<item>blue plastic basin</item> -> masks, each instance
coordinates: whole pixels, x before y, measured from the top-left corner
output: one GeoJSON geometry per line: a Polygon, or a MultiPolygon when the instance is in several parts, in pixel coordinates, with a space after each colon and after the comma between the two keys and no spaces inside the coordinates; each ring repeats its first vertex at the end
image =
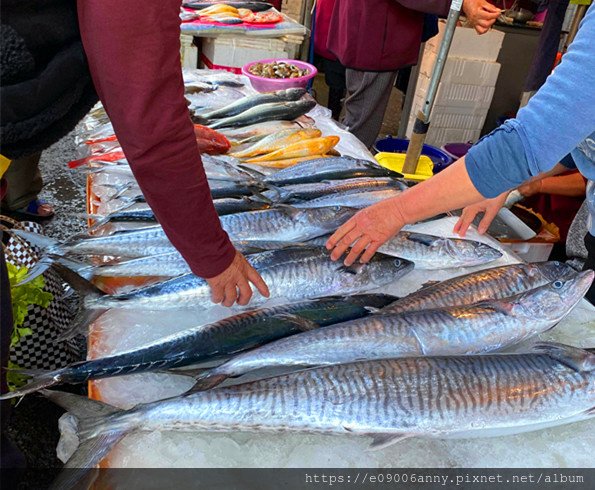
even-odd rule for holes
{"type": "MultiPolygon", "coordinates": [[[[444,151],[431,145],[423,144],[422,154],[427,156],[434,162],[434,174],[438,173],[452,163],[453,163],[453,159],[444,151]]],[[[394,138],[390,137],[378,140],[374,146],[374,149],[379,152],[406,153],[409,144],[409,140],[405,139],[394,138]]]]}

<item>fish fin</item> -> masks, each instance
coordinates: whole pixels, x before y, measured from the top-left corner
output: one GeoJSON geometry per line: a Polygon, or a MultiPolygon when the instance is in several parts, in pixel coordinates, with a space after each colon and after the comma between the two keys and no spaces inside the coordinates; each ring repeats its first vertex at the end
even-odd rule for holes
{"type": "Polygon", "coordinates": [[[43,256],[40,260],[36,262],[34,266],[30,268],[25,276],[21,281],[16,284],[16,286],[20,286],[28,283],[45,273],[51,267],[55,260],[49,256],[43,256]]]}
{"type": "Polygon", "coordinates": [[[65,370],[61,369],[53,371],[46,370],[12,369],[11,370],[19,374],[33,377],[26,385],[1,395],[0,400],[5,400],[24,396],[59,384],[62,382],[61,375],[65,370]]]}
{"type": "Polygon", "coordinates": [[[383,311],[379,308],[370,306],[364,306],[364,309],[368,311],[369,313],[374,314],[378,314],[382,312],[383,311]]]}
{"type": "Polygon", "coordinates": [[[367,451],[372,451],[381,450],[386,448],[392,445],[400,442],[404,440],[416,436],[413,434],[408,433],[394,434],[385,434],[382,433],[378,434],[369,434],[373,439],[367,451]]]}
{"type": "Polygon", "coordinates": [[[579,348],[559,343],[551,342],[538,342],[531,347],[533,352],[545,354],[574,370],[578,372],[591,372],[595,370],[595,355],[592,351],[579,348]]]}
{"type": "Polygon", "coordinates": [[[406,234],[406,238],[411,241],[422,244],[428,246],[432,246],[439,237],[419,233],[411,232],[403,232],[406,234]]]}
{"type": "Polygon", "coordinates": [[[273,316],[287,321],[299,327],[303,332],[316,329],[320,327],[319,324],[311,320],[309,320],[301,316],[287,313],[282,313],[273,316]]]}
{"type": "Polygon", "coordinates": [[[260,191],[260,189],[254,189],[250,187],[249,189],[253,194],[253,196],[259,199],[263,202],[271,205],[275,203],[276,202],[263,195],[260,191]]]}
{"type": "Polygon", "coordinates": [[[52,488],[58,489],[69,488],[74,488],[110,451],[126,434],[127,429],[111,429],[107,428],[100,434],[94,437],[86,437],[85,433],[102,423],[107,416],[122,412],[120,410],[103,403],[81,396],[63,392],[47,390],[43,390],[42,394],[58,405],[65,409],[74,417],[74,421],[69,424],[61,424],[62,437],[73,437],[79,441],[78,446],[65,464],[64,469],[70,469],[74,468],[78,471],[63,471],[52,484],[52,488]]]}
{"type": "Polygon", "coordinates": [[[81,307],[69,327],[58,335],[54,341],[55,342],[63,342],[71,339],[79,335],[86,336],[88,327],[104,313],[108,310],[104,309],[89,309],[81,307]]]}
{"type": "Polygon", "coordinates": [[[93,297],[97,298],[105,295],[106,294],[91,282],[83,277],[79,274],[63,264],[55,261],[52,265],[52,269],[56,271],[61,278],[80,294],[89,297],[93,297]]]}
{"type": "Polygon", "coordinates": [[[191,377],[192,378],[196,378],[202,375],[207,371],[209,371],[213,368],[194,368],[192,367],[188,368],[184,367],[175,368],[169,369],[162,371],[156,371],[161,372],[165,374],[191,377]]]}
{"type": "Polygon", "coordinates": [[[342,265],[338,270],[342,272],[344,272],[355,275],[361,273],[362,270],[365,266],[365,264],[357,263],[355,263],[349,266],[342,265]]]}
{"type": "Polygon", "coordinates": [[[195,393],[209,390],[219,385],[228,379],[230,376],[226,374],[214,374],[215,369],[207,369],[201,373],[195,376],[196,384],[189,390],[184,395],[189,395],[195,393]]]}
{"type": "Polygon", "coordinates": [[[40,248],[46,252],[50,252],[57,255],[62,255],[65,253],[61,248],[61,243],[56,240],[46,236],[37,233],[21,230],[11,229],[10,233],[24,239],[32,245],[40,248]]]}
{"type": "Polygon", "coordinates": [[[287,204],[282,203],[279,203],[275,204],[274,208],[279,210],[285,213],[291,217],[292,219],[296,219],[299,216],[304,213],[304,209],[299,209],[287,204]]]}
{"type": "Polygon", "coordinates": [[[430,287],[440,283],[442,281],[435,280],[431,280],[424,283],[423,283],[420,289],[427,288],[425,287],[430,287]]]}

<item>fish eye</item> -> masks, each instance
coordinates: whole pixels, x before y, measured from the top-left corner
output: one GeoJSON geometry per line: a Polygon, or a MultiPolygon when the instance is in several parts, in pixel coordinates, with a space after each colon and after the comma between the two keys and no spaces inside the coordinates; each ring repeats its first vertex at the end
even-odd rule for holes
{"type": "Polygon", "coordinates": [[[558,289],[562,288],[563,284],[563,282],[559,280],[558,280],[553,283],[553,287],[556,289],[558,289]]]}

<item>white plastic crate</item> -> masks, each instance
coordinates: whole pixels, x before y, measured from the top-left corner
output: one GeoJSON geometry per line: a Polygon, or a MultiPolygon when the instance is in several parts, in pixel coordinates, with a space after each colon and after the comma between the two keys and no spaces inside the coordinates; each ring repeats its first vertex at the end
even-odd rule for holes
{"type": "MultiPolygon", "coordinates": [[[[435,104],[431,114],[431,123],[439,127],[473,130],[482,129],[487,115],[488,109],[484,107],[457,107],[435,104]]],[[[416,97],[412,106],[411,118],[414,118],[421,109],[423,105],[424,99],[420,97],[416,97]]]]}
{"type": "MultiPolygon", "coordinates": [[[[474,142],[478,140],[481,133],[481,129],[462,129],[447,127],[442,127],[435,125],[433,119],[432,119],[426,138],[425,142],[433,146],[440,147],[448,143],[457,142],[474,142]]],[[[412,135],[415,118],[410,118],[406,134],[408,138],[412,135]]]]}
{"type": "MultiPolygon", "coordinates": [[[[456,84],[441,82],[438,87],[435,101],[435,105],[446,106],[450,108],[489,109],[494,95],[495,87],[461,84],[456,84]]],[[[430,81],[429,77],[421,76],[420,75],[416,89],[416,96],[425,100],[430,81]]]]}
{"type": "MultiPolygon", "coordinates": [[[[491,61],[496,62],[505,36],[503,32],[493,29],[482,35],[477,34],[473,28],[465,27],[457,27],[455,31],[449,53],[449,57],[491,61]]],[[[426,42],[426,50],[437,53],[444,34],[445,26],[445,21],[439,21],[439,34],[426,42]]]]}
{"type": "MultiPolygon", "coordinates": [[[[449,56],[445,64],[443,73],[441,79],[442,83],[459,84],[476,85],[480,86],[495,87],[501,67],[499,63],[494,62],[459,58],[449,56]]],[[[420,76],[424,76],[429,79],[438,56],[432,51],[426,50],[424,54],[420,68],[420,76]]]]}
{"type": "Polygon", "coordinates": [[[203,38],[202,45],[201,61],[204,67],[227,70],[236,73],[241,73],[241,67],[248,63],[269,58],[283,58],[296,59],[299,55],[301,43],[288,42],[282,39],[261,39],[220,36],[216,38],[203,38]]]}

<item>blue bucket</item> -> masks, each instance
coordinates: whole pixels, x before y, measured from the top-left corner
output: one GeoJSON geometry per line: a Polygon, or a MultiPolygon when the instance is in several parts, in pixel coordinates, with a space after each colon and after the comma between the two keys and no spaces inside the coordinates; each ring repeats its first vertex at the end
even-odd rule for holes
{"type": "MultiPolygon", "coordinates": [[[[430,145],[423,144],[422,154],[427,156],[434,162],[434,174],[435,174],[443,170],[454,161],[447,153],[440,149],[430,145]]],[[[405,139],[394,138],[389,136],[389,137],[379,140],[378,140],[374,146],[374,150],[379,152],[406,153],[409,145],[409,140],[405,139]]]]}

